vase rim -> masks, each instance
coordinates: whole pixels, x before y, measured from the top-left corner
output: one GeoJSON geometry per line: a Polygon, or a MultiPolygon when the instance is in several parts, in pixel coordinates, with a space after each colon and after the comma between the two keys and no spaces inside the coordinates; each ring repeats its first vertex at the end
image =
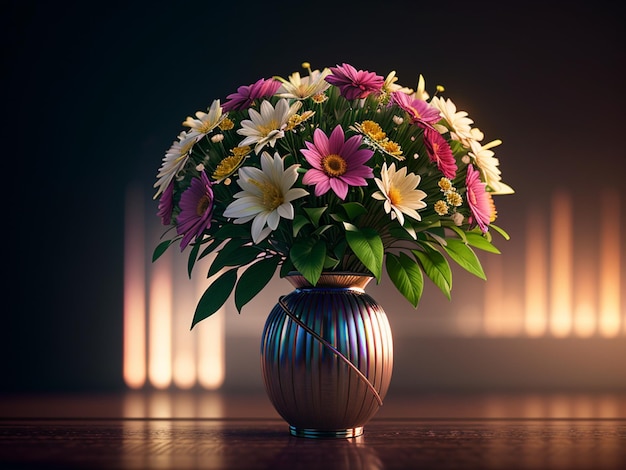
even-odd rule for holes
{"type": "Polygon", "coordinates": [[[323,271],[316,285],[312,285],[299,271],[292,271],[287,274],[286,278],[295,288],[349,288],[364,289],[374,277],[369,274],[344,271],[323,271]]]}

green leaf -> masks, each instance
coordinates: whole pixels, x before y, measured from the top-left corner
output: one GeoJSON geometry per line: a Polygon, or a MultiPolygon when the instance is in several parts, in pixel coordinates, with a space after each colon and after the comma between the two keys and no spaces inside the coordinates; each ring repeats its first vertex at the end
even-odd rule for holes
{"type": "Polygon", "coordinates": [[[342,222],[346,223],[347,221],[346,215],[337,213],[332,213],[330,214],[329,214],[332,219],[337,222],[342,222]]]}
{"type": "Polygon", "coordinates": [[[219,245],[223,243],[223,240],[213,238],[204,248],[202,252],[200,254],[198,258],[199,259],[201,259],[205,257],[209,254],[213,252],[219,245]]]}
{"type": "Polygon", "coordinates": [[[295,267],[312,285],[316,285],[322,272],[326,256],[326,244],[321,240],[317,240],[310,238],[305,240],[297,240],[293,245],[290,251],[289,256],[295,267]]]}
{"type": "Polygon", "coordinates": [[[430,248],[425,248],[425,251],[415,250],[411,251],[421,264],[422,268],[428,277],[444,294],[449,300],[451,299],[452,279],[452,271],[446,258],[437,250],[430,248]]]}
{"type": "Polygon", "coordinates": [[[375,276],[378,282],[380,282],[384,253],[384,248],[382,240],[376,231],[371,228],[366,228],[360,229],[348,223],[344,223],[346,230],[346,239],[349,246],[362,264],[375,276]]]}
{"type": "Polygon", "coordinates": [[[367,210],[363,204],[356,202],[349,202],[341,204],[341,207],[345,210],[348,220],[355,220],[359,216],[367,213],[367,210]]]}
{"type": "Polygon", "coordinates": [[[403,226],[395,226],[389,228],[389,234],[395,238],[395,239],[404,240],[414,241],[414,239],[408,230],[403,226]]]}
{"type": "Polygon", "coordinates": [[[450,225],[448,228],[456,233],[463,242],[467,243],[467,239],[466,232],[458,227],[454,225],[450,225]]]}
{"type": "Polygon", "coordinates": [[[289,274],[291,272],[296,270],[295,267],[289,258],[285,259],[284,259],[280,269],[280,277],[283,278],[289,274]]]}
{"type": "Polygon", "coordinates": [[[172,244],[178,239],[174,238],[176,239],[166,240],[158,244],[153,253],[152,260],[152,262],[155,262],[159,257],[163,255],[163,254],[171,244],[172,244]]]}
{"type": "Polygon", "coordinates": [[[386,256],[386,269],[390,278],[399,292],[416,308],[422,295],[424,282],[422,272],[416,262],[404,253],[400,253],[399,257],[391,253],[386,256]]]}
{"type": "Polygon", "coordinates": [[[327,207],[325,205],[324,207],[314,208],[304,208],[304,210],[307,214],[313,225],[317,227],[319,225],[319,221],[323,213],[326,211],[327,207]]]}
{"type": "Polygon", "coordinates": [[[463,268],[469,272],[484,280],[486,279],[486,277],[480,262],[474,251],[466,244],[462,240],[452,238],[447,240],[447,245],[442,247],[449,254],[451,258],[463,268]]]}
{"type": "Polygon", "coordinates": [[[209,277],[215,274],[224,267],[229,266],[244,266],[255,260],[259,256],[259,251],[256,247],[248,246],[241,246],[241,240],[232,240],[226,244],[223,249],[218,252],[209,269],[208,276],[209,277]]]}
{"type": "Polygon", "coordinates": [[[503,229],[500,227],[493,224],[490,224],[489,227],[492,228],[500,234],[505,240],[509,240],[510,238],[509,234],[503,229]]]}
{"type": "Polygon", "coordinates": [[[250,230],[247,226],[239,224],[225,224],[216,231],[213,237],[217,239],[224,240],[236,238],[242,238],[251,239],[250,230]]]}
{"type": "Polygon", "coordinates": [[[199,322],[209,317],[222,307],[231,293],[235,285],[237,278],[237,269],[232,269],[225,272],[209,285],[197,304],[193,319],[191,329],[199,322]]]}
{"type": "Polygon", "coordinates": [[[313,232],[313,235],[319,236],[328,230],[334,227],[333,225],[323,225],[319,227],[313,232]]]}
{"type": "Polygon", "coordinates": [[[254,298],[271,280],[280,261],[280,257],[276,256],[263,259],[253,264],[245,271],[241,274],[237,283],[235,291],[235,306],[240,314],[244,305],[254,298]]]}
{"type": "Polygon", "coordinates": [[[189,254],[188,261],[188,275],[190,279],[191,277],[193,268],[197,259],[200,247],[200,243],[196,243],[192,245],[192,248],[189,254]]]}
{"type": "Polygon", "coordinates": [[[305,215],[299,214],[294,217],[292,224],[292,233],[293,237],[296,237],[301,229],[312,222],[308,219],[304,216],[305,215]]]}
{"type": "Polygon", "coordinates": [[[331,270],[338,266],[340,261],[340,260],[331,256],[328,255],[325,257],[324,266],[323,265],[324,270],[331,270]]]}
{"type": "Polygon", "coordinates": [[[497,254],[500,254],[501,252],[481,234],[473,232],[469,232],[466,234],[467,242],[469,245],[482,250],[485,251],[497,254]]]}

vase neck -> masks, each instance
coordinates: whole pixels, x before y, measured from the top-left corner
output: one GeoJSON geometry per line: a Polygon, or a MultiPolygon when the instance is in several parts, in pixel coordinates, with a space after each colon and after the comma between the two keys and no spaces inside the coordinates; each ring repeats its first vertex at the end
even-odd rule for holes
{"type": "Polygon", "coordinates": [[[305,279],[302,274],[295,272],[289,274],[286,278],[294,287],[303,290],[317,288],[342,289],[354,289],[363,291],[367,285],[373,278],[371,275],[357,273],[343,272],[323,272],[315,286],[305,279]]]}

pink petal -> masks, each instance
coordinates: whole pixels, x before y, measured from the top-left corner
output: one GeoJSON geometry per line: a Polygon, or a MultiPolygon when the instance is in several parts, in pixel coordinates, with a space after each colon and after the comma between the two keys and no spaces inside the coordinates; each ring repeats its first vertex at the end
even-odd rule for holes
{"type": "Polygon", "coordinates": [[[346,196],[348,191],[348,185],[339,178],[330,178],[329,182],[331,187],[338,197],[343,200],[346,196]]]}
{"type": "Polygon", "coordinates": [[[314,133],[314,144],[320,156],[324,156],[329,154],[329,143],[328,138],[324,132],[321,129],[317,128],[314,133]]]}
{"type": "Polygon", "coordinates": [[[327,153],[323,153],[324,156],[331,154],[340,154],[342,150],[345,143],[344,140],[344,133],[342,127],[339,125],[337,125],[332,132],[329,141],[329,150],[327,153]]]}

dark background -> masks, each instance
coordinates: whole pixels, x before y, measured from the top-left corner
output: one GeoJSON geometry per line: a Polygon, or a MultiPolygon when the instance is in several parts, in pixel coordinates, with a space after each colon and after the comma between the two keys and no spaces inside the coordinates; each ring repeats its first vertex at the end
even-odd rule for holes
{"type": "Polygon", "coordinates": [[[594,198],[602,184],[624,187],[624,17],[616,2],[447,2],[387,1],[373,4],[332,2],[290,3],[255,2],[244,7],[240,2],[37,2],[2,1],[2,180],[5,184],[3,220],[3,307],[0,331],[0,392],[122,389],[123,220],[126,188],[136,181],[150,189],[164,153],[179,132],[184,118],[262,77],[287,76],[308,60],[315,69],[344,62],[385,75],[394,69],[403,85],[415,87],[419,73],[426,77],[428,89],[442,83],[460,109],[467,110],[489,139],[500,138],[505,143],[496,150],[505,179],[518,193],[499,205],[503,227],[515,227],[522,207],[544,199],[547,190],[563,186],[594,198]]]}

